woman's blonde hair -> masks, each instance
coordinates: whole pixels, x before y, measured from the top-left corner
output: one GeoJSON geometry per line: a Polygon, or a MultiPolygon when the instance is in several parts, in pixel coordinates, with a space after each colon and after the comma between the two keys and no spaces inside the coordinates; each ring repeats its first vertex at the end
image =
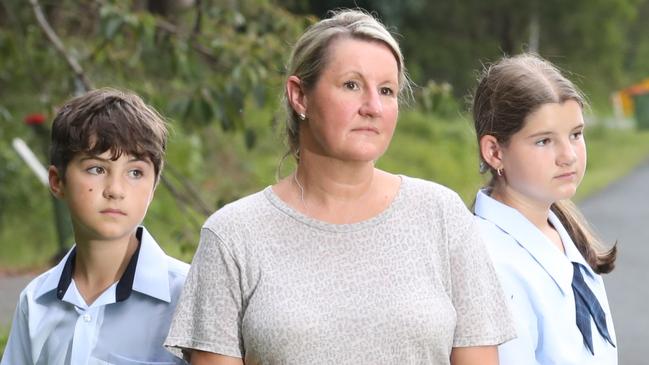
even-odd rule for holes
{"type": "MultiPolygon", "coordinates": [[[[396,59],[398,68],[399,96],[400,100],[411,94],[411,84],[405,68],[403,56],[398,43],[393,36],[380,21],[370,14],[360,9],[344,9],[331,12],[331,16],[312,25],[305,31],[294,46],[287,65],[287,77],[296,76],[300,79],[302,88],[307,91],[314,87],[326,66],[329,59],[329,47],[333,41],[342,37],[371,41],[376,41],[385,44],[391,51],[396,59]]],[[[298,115],[293,109],[289,101],[285,89],[283,101],[287,116],[285,127],[285,131],[288,147],[285,157],[289,155],[296,156],[299,149],[299,128],[300,120],[298,115]]]]}

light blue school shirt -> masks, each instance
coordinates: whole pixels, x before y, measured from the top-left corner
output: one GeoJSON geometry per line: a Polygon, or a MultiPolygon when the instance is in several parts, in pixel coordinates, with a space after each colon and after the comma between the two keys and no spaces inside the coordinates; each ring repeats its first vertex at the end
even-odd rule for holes
{"type": "Polygon", "coordinates": [[[21,293],[15,314],[9,339],[0,365],[46,364],[50,365],[67,364],[117,364],[121,365],[148,364],[186,364],[162,347],[170,325],[171,318],[187,274],[189,265],[166,255],[144,227],[138,227],[137,234],[140,244],[121,279],[103,292],[91,305],[87,305],[76,287],[72,276],[75,248],[71,249],[58,265],[34,279],[21,293]]]}
{"type": "Polygon", "coordinates": [[[576,324],[575,300],[572,288],[573,268],[572,262],[579,262],[586,283],[597,298],[605,313],[608,330],[617,347],[617,343],[610,310],[602,278],[591,269],[554,213],[550,212],[548,219],[560,235],[565,251],[565,255],[535,226],[518,211],[493,199],[483,191],[478,191],[475,207],[476,220],[484,236],[486,244],[513,314],[518,338],[499,346],[500,365],[613,365],[617,364],[617,350],[600,335],[591,317],[594,356],[584,345],[582,335],[576,324]]]}

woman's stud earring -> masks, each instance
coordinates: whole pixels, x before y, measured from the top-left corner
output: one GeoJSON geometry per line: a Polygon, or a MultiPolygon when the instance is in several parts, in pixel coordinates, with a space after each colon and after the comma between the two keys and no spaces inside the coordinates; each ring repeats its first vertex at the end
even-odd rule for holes
{"type": "Polygon", "coordinates": [[[302,121],[304,121],[306,118],[305,114],[303,113],[298,113],[298,118],[302,121]]]}

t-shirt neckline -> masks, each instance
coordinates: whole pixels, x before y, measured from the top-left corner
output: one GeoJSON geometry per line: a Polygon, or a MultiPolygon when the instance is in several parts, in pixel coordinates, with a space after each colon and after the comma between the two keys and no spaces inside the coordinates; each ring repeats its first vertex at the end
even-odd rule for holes
{"type": "Polygon", "coordinates": [[[320,230],[334,232],[351,232],[363,230],[381,223],[391,216],[401,203],[407,183],[407,177],[402,175],[398,175],[401,181],[396,194],[388,206],[378,214],[368,219],[354,223],[342,224],[338,224],[327,222],[310,217],[296,210],[281,199],[274,191],[271,186],[267,186],[263,191],[264,195],[271,205],[292,218],[301,223],[320,230]]]}

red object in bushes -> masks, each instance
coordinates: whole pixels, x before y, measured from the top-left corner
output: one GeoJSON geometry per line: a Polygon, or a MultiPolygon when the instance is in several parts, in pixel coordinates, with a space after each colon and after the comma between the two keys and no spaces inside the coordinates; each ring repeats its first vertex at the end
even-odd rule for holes
{"type": "Polygon", "coordinates": [[[46,119],[44,115],[39,113],[28,114],[24,119],[24,122],[28,125],[32,126],[41,125],[45,122],[45,118],[46,119]]]}

